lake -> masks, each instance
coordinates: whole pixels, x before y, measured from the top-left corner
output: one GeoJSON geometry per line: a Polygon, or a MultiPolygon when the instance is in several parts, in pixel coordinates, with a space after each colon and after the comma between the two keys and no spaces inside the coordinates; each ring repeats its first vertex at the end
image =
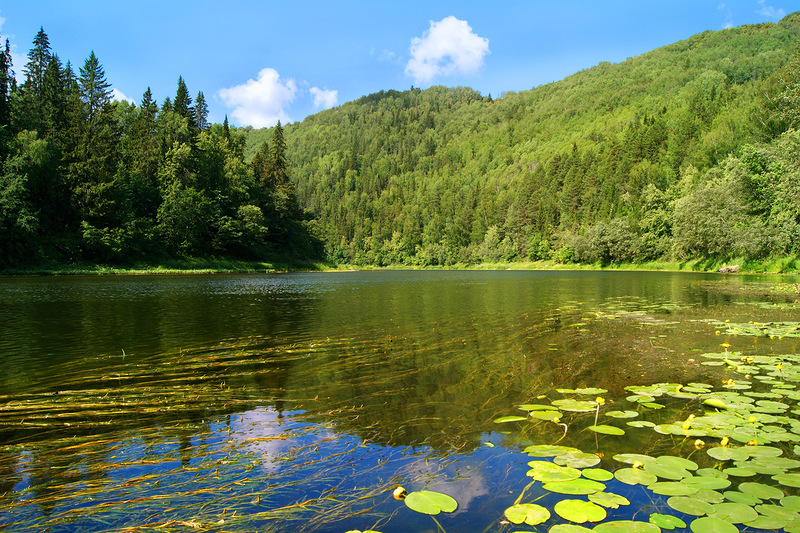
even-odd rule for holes
{"type": "Polygon", "coordinates": [[[589,501],[587,494],[552,490],[531,472],[547,462],[559,480],[567,466],[603,479],[603,492],[622,496],[629,504],[601,506],[606,514],[597,523],[633,520],[647,524],[649,514],[678,517],[687,524],[699,517],[756,528],[800,531],[800,501],[792,471],[800,435],[797,404],[798,280],[786,277],[644,272],[384,271],[327,273],[0,278],[0,531],[383,531],[569,531],[559,524],[580,523],[559,501],[589,501]],[[759,515],[737,522],[719,510],[695,514],[674,505],[690,479],[718,504],[739,503],[759,515]],[[398,484],[409,492],[432,491],[454,497],[458,509],[429,517],[391,496],[398,484]],[[684,457],[697,465],[676,481],[664,478],[649,457],[684,457]],[[540,526],[520,520],[507,508],[533,502],[552,514],[540,526]],[[622,469],[654,473],[669,488],[605,477],[622,469]],[[723,435],[745,455],[714,457],[723,435]],[[535,445],[575,446],[581,455],[546,454],[535,445]],[[751,496],[749,483],[780,491],[769,497],[751,496]],[[708,488],[699,477],[729,479],[727,488],[708,488]],[[760,500],[748,504],[734,492],[760,500]],[[765,460],[779,454],[784,466],[765,460]]]}

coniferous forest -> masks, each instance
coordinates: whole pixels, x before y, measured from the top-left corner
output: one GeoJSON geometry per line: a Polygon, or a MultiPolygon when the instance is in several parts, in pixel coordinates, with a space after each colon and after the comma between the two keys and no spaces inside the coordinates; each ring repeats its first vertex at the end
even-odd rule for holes
{"type": "Polygon", "coordinates": [[[564,263],[785,257],[800,255],[800,11],[777,22],[702,33],[616,64],[605,63],[528,91],[491,96],[461,87],[381,91],[283,126],[259,130],[209,123],[202,91],[193,98],[179,76],[176,93],[159,105],[148,89],[138,106],[113,101],[99,59],[92,52],[77,73],[58,59],[42,29],[35,39],[19,87],[14,80],[8,47],[0,56],[0,263],[6,267],[46,261],[120,263],[176,257],[208,257],[316,259],[360,265],[447,265],[542,260],[564,263]]]}

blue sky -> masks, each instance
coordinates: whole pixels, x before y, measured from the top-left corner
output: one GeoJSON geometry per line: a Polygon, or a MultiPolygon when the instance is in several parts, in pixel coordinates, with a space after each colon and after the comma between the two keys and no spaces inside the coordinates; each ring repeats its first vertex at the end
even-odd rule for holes
{"type": "Polygon", "coordinates": [[[485,95],[524,90],[557,80],[603,61],[618,62],[704,31],[762,22],[774,22],[800,8],[800,0],[606,0],[561,1],[507,0],[500,2],[409,0],[405,2],[356,1],[184,0],[0,0],[0,35],[10,40],[15,70],[20,78],[35,34],[43,26],[53,50],[63,62],[70,61],[76,72],[93,49],[117,95],[138,102],[149,85],[158,102],[175,95],[178,77],[182,75],[192,95],[202,90],[209,105],[209,121],[221,122],[227,113],[231,124],[261,126],[298,121],[315,112],[382,90],[439,85],[472,87],[485,95]]]}

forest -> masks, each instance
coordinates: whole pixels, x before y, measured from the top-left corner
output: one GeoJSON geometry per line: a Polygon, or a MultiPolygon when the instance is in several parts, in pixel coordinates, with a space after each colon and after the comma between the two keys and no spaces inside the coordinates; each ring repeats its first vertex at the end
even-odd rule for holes
{"type": "Polygon", "coordinates": [[[322,244],[310,230],[315,222],[300,209],[289,176],[287,149],[280,124],[271,131],[270,142],[264,142],[255,155],[245,161],[245,133],[224,123],[209,125],[207,106],[202,90],[193,99],[183,78],[179,76],[175,95],[157,104],[148,88],[138,106],[112,100],[110,86],[98,59],[92,51],[77,73],[51,50],[48,35],[40,28],[23,70],[24,82],[16,85],[8,40],[0,57],[0,268],[17,268],[25,265],[90,263],[105,264],[158,264],[168,258],[234,257],[249,260],[278,260],[289,263],[322,256],[322,244]]]}
{"type": "MultiPolygon", "coordinates": [[[[800,13],[794,13],[777,24],[763,24],[703,33],[614,65],[603,63],[554,83],[492,99],[467,88],[433,87],[427,90],[383,91],[317,114],[285,128],[293,176],[302,208],[314,213],[329,257],[336,262],[363,264],[447,265],[542,260],[562,262],[635,262],[697,258],[757,258],[798,253],[800,245],[799,147],[800,59],[797,53],[800,13]]],[[[255,146],[270,134],[265,130],[248,130],[248,144],[255,146]]]]}
{"type": "Polygon", "coordinates": [[[179,76],[176,94],[158,106],[148,89],[138,106],[112,101],[100,63],[92,52],[77,74],[53,53],[43,30],[36,37],[24,68],[25,82],[15,85],[8,50],[0,55],[0,265],[82,261],[126,263],[140,259],[155,262],[166,257],[214,257],[324,259],[334,264],[427,266],[540,261],[564,263],[615,263],[706,258],[743,260],[800,255],[800,11],[780,21],[702,33],[616,64],[602,63],[553,83],[494,97],[463,87],[379,91],[294,123],[261,130],[209,123],[202,91],[193,98],[179,76]]]}

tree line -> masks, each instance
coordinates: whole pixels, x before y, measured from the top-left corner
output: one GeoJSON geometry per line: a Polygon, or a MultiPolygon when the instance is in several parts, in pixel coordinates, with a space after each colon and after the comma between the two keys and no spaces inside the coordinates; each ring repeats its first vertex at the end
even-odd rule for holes
{"type": "Polygon", "coordinates": [[[313,220],[298,207],[289,172],[283,129],[279,123],[251,161],[245,160],[245,133],[229,126],[226,118],[223,124],[209,124],[206,100],[201,91],[193,99],[183,78],[179,76],[176,93],[158,105],[148,87],[138,105],[112,100],[111,87],[93,51],[76,73],[68,61],[65,65],[51,49],[47,34],[40,28],[23,68],[24,82],[16,84],[8,40],[0,54],[0,267],[47,263],[101,262],[108,263],[156,262],[170,257],[231,257],[262,260],[294,260],[321,256],[321,243],[312,235],[313,220]]]}

